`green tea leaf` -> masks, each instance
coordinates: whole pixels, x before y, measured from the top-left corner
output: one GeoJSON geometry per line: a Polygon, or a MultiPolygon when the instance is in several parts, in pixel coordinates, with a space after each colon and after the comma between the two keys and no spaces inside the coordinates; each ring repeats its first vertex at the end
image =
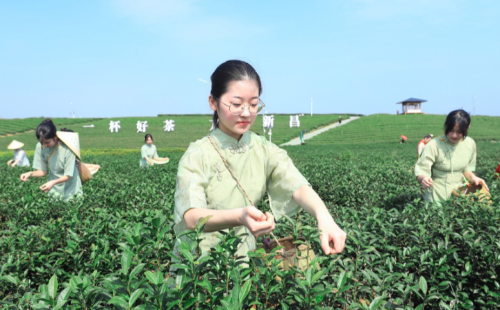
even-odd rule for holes
{"type": "Polygon", "coordinates": [[[370,304],[369,308],[370,310],[377,309],[382,305],[385,301],[383,297],[384,296],[378,296],[380,297],[376,297],[370,304]]]}
{"type": "Polygon", "coordinates": [[[54,300],[56,292],[57,292],[58,285],[57,276],[55,275],[53,275],[49,281],[48,286],[48,293],[51,299],[54,300]]]}
{"type": "Polygon", "coordinates": [[[242,303],[244,303],[243,302],[250,291],[252,283],[252,280],[250,279],[246,281],[242,287],[239,293],[239,302],[242,303]]]}
{"type": "Polygon", "coordinates": [[[145,263],[140,263],[142,264],[137,265],[132,271],[129,276],[131,279],[136,277],[137,274],[143,270],[146,265],[145,263]]]}
{"type": "Polygon", "coordinates": [[[108,301],[108,303],[117,305],[123,308],[128,309],[128,304],[126,300],[122,297],[120,296],[116,296],[112,298],[108,301]]]}
{"type": "Polygon", "coordinates": [[[419,286],[421,290],[425,297],[426,294],[427,296],[427,283],[426,279],[422,276],[421,275],[419,282],[419,286]]]}
{"type": "Polygon", "coordinates": [[[345,271],[341,271],[341,272],[337,281],[337,289],[340,289],[346,282],[347,276],[345,271]]]}
{"type": "Polygon", "coordinates": [[[144,289],[141,288],[136,290],[130,295],[129,304],[128,302],[129,307],[132,307],[136,301],[142,294],[144,290],[144,289]]]}
{"type": "Polygon", "coordinates": [[[122,252],[121,262],[122,266],[122,272],[124,275],[128,275],[128,271],[130,267],[132,261],[133,253],[129,251],[126,251],[122,252]]]}

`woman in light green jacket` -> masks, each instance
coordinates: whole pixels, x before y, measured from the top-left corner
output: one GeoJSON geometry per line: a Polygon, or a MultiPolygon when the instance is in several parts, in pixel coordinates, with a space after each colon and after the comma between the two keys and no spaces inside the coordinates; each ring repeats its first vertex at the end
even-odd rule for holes
{"type": "Polygon", "coordinates": [[[474,172],[476,169],[476,145],[473,139],[467,136],[471,121],[470,115],[465,110],[456,110],[449,113],[444,124],[444,134],[430,141],[425,147],[415,167],[415,175],[417,180],[425,191],[425,201],[435,202],[445,200],[451,197],[453,190],[457,189],[463,182],[463,177],[475,185],[482,185],[485,189],[489,190],[487,185],[483,179],[476,176],[474,172]]]}
{"type": "Polygon", "coordinates": [[[151,134],[146,134],[145,137],[145,143],[142,147],[141,150],[141,154],[140,167],[146,167],[154,165],[153,159],[159,158],[158,154],[157,153],[156,147],[153,143],[153,138],[151,134]]]}
{"type": "Polygon", "coordinates": [[[275,227],[275,218],[279,219],[285,214],[291,216],[297,213],[301,207],[317,219],[322,249],[326,255],[340,253],[344,247],[346,234],[335,222],[322,200],[294,165],[286,152],[264,138],[248,131],[265,104],[260,100],[262,90],[260,78],[255,69],[246,62],[234,60],[221,64],[211,76],[212,88],[208,99],[210,107],[214,112],[213,118],[214,130],[206,137],[192,143],[179,162],[175,195],[174,229],[178,235],[186,230],[193,230],[198,219],[202,217],[211,216],[204,228],[203,240],[200,244],[201,252],[206,252],[221,240],[215,236],[216,231],[234,229],[242,238],[237,254],[243,256],[256,247],[255,237],[272,232],[275,227]],[[252,205],[247,196],[256,204],[268,192],[273,213],[264,213],[252,205]],[[232,171],[246,193],[246,196],[231,174],[232,171]],[[230,165],[227,169],[224,160],[230,165]]]}
{"type": "Polygon", "coordinates": [[[82,185],[79,173],[76,164],[76,155],[70,148],[60,141],[56,134],[57,130],[52,120],[46,118],[37,128],[36,135],[39,142],[36,147],[33,164],[35,171],[24,173],[20,177],[21,181],[25,182],[31,177],[43,177],[49,175],[48,181],[40,187],[41,190],[48,193],[51,197],[66,201],[83,196],[82,185]]]}

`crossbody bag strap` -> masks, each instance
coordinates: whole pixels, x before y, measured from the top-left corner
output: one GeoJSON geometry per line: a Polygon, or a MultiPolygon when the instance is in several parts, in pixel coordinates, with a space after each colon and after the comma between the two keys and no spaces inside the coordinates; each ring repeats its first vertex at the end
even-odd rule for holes
{"type": "MultiPolygon", "coordinates": [[[[208,138],[211,143],[221,158],[224,164],[239,187],[242,191],[245,196],[252,206],[256,207],[246,192],[237,178],[231,169],[229,165],[222,154],[217,146],[211,137],[208,134],[208,138]]],[[[271,230],[270,234],[275,240],[279,246],[281,246],[280,242],[278,240],[271,230]]]]}
{"type": "Polygon", "coordinates": [[[59,148],[60,143],[58,143],[58,144],[55,148],[51,153],[48,159],[47,160],[47,165],[49,162],[50,158],[54,155],[55,151],[59,148]]]}

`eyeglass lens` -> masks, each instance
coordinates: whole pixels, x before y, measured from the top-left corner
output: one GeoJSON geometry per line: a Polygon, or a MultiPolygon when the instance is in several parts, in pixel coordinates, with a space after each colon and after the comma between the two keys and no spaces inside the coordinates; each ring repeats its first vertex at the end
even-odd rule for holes
{"type": "Polygon", "coordinates": [[[252,104],[248,105],[231,103],[230,106],[230,112],[235,115],[239,115],[243,113],[245,107],[249,110],[250,114],[254,114],[253,115],[257,114],[262,110],[263,106],[262,102],[260,101],[256,104],[252,104]]]}

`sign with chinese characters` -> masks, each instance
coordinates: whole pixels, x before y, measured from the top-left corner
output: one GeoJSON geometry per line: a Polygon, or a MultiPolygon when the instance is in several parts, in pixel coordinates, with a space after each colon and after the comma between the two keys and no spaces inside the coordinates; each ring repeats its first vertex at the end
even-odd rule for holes
{"type": "Polygon", "coordinates": [[[138,121],[136,125],[137,127],[137,133],[141,132],[145,133],[146,131],[147,126],[148,128],[147,121],[142,121],[144,122],[138,121]]]}
{"type": "Polygon", "coordinates": [[[164,131],[174,131],[175,123],[174,125],[174,120],[166,120],[164,121],[165,125],[163,128],[164,128],[164,131]]]}
{"type": "Polygon", "coordinates": [[[274,115],[263,115],[263,126],[264,136],[267,128],[269,130],[268,134],[269,136],[269,140],[271,143],[272,129],[274,126],[274,115]]]}
{"type": "Polygon", "coordinates": [[[120,121],[110,121],[109,127],[110,125],[109,129],[111,132],[112,133],[114,132],[118,132],[121,127],[120,125],[120,121]]]}
{"type": "Polygon", "coordinates": [[[300,127],[300,124],[299,115],[294,115],[292,116],[291,114],[290,119],[290,127],[300,127]]]}

